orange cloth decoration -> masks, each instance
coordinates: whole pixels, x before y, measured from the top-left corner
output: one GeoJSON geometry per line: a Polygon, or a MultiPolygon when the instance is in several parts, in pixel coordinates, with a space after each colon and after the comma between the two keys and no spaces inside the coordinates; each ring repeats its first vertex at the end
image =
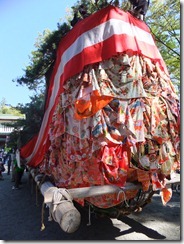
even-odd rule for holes
{"type": "Polygon", "coordinates": [[[163,188],[160,192],[161,197],[163,205],[166,205],[169,200],[171,199],[172,195],[172,189],[171,188],[167,189],[168,188],[163,188]]]}
{"type": "Polygon", "coordinates": [[[81,119],[90,117],[91,116],[92,116],[99,110],[106,106],[109,102],[113,100],[113,97],[109,96],[101,95],[98,90],[93,90],[90,97],[90,100],[84,99],[85,98],[80,99],[75,102],[75,113],[74,115],[75,119],[81,120],[81,119]]]}

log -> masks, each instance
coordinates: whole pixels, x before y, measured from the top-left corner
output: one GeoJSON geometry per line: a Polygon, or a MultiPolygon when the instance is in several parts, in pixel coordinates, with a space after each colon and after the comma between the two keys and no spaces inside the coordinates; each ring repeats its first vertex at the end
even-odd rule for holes
{"type": "MultiPolygon", "coordinates": [[[[95,186],[78,188],[74,188],[68,189],[69,194],[71,195],[73,199],[78,198],[84,198],[98,196],[106,194],[117,193],[124,191],[130,190],[141,189],[141,184],[138,184],[128,183],[123,187],[121,188],[117,186],[113,185],[109,185],[95,186]]],[[[44,182],[41,186],[40,189],[44,198],[44,202],[47,204],[51,202],[52,202],[52,197],[54,189],[55,190],[59,188],[53,186],[52,183],[47,181],[48,182],[44,182]]]]}
{"type": "Polygon", "coordinates": [[[42,194],[44,197],[44,202],[49,208],[50,214],[55,221],[59,224],[62,230],[68,233],[72,233],[76,231],[79,228],[81,220],[81,216],[79,212],[75,207],[72,201],[73,199],[66,189],[62,188],[58,188],[54,186],[51,182],[47,181],[40,186],[40,190],[42,194]],[[49,201],[45,199],[48,193],[49,197],[49,201]]]}
{"type": "MultiPolygon", "coordinates": [[[[44,175],[40,174],[36,175],[34,170],[30,170],[30,172],[39,187],[41,192],[44,197],[44,203],[48,205],[50,213],[52,217],[60,226],[62,230],[68,233],[72,233],[76,231],[79,227],[81,220],[81,216],[79,212],[75,207],[73,203],[73,199],[92,197],[98,196],[106,194],[125,192],[131,190],[141,189],[142,187],[141,183],[135,183],[137,184],[127,182],[124,187],[120,187],[113,185],[92,186],[88,187],[76,188],[68,189],[55,187],[50,181],[46,181],[41,184],[40,183],[44,175]]],[[[180,174],[176,174],[171,180],[167,180],[167,185],[176,184],[180,184],[180,174]]]]}
{"type": "Polygon", "coordinates": [[[36,183],[40,188],[41,193],[44,197],[44,203],[46,203],[49,208],[50,216],[50,218],[53,218],[60,226],[63,231],[67,233],[72,233],[76,231],[79,228],[81,220],[81,216],[79,212],[75,207],[72,201],[72,198],[69,193],[67,196],[66,191],[66,189],[62,189],[55,187],[54,186],[51,182],[47,181],[40,185],[41,182],[44,176],[43,174],[36,174],[34,169],[32,169],[29,171],[36,183]],[[45,193],[48,192],[50,197],[49,201],[45,201],[45,193]]]}
{"type": "Polygon", "coordinates": [[[125,183],[127,184],[123,187],[119,187],[114,185],[109,185],[95,186],[79,188],[74,188],[68,189],[69,192],[73,198],[84,198],[98,196],[106,194],[117,193],[124,191],[124,192],[128,190],[134,190],[139,189],[141,188],[141,184],[137,183],[138,184],[129,183],[125,183]]]}
{"type": "Polygon", "coordinates": [[[62,230],[68,233],[72,233],[78,229],[81,221],[81,216],[77,209],[74,206],[72,200],[76,198],[84,198],[93,196],[97,196],[107,194],[124,191],[132,189],[139,189],[141,188],[141,184],[137,184],[137,185],[130,183],[127,184],[126,187],[122,188],[112,185],[95,186],[79,188],[68,189],[60,188],[55,187],[51,182],[47,181],[42,184],[41,183],[40,190],[41,192],[44,197],[44,203],[48,205],[49,207],[50,212],[53,218],[60,226],[62,230]],[[59,201],[55,203],[55,201],[54,196],[58,194],[60,194],[60,196],[64,196],[64,200],[62,197],[58,197],[59,201]]]}
{"type": "MultiPolygon", "coordinates": [[[[141,189],[141,184],[127,183],[126,182],[125,186],[120,188],[120,187],[113,185],[93,186],[89,187],[75,188],[68,189],[68,191],[72,197],[73,199],[78,198],[84,198],[102,195],[106,194],[117,193],[121,191],[125,191],[125,192],[129,190],[141,189]]],[[[44,201],[45,203],[49,203],[52,202],[52,195],[54,190],[59,189],[56,187],[54,187],[52,183],[48,181],[47,181],[42,184],[40,189],[41,189],[42,194],[44,197],[44,201]]],[[[167,180],[166,183],[166,185],[175,184],[180,184],[180,174],[175,174],[175,175],[171,180],[167,180]]]]}
{"type": "MultiPolygon", "coordinates": [[[[72,197],[73,199],[78,198],[84,198],[102,195],[106,194],[117,193],[124,191],[132,190],[141,189],[142,186],[141,183],[135,183],[137,184],[127,182],[124,187],[120,187],[113,185],[94,186],[78,188],[72,188],[67,190],[72,197]]],[[[52,199],[53,191],[57,190],[58,188],[53,185],[50,181],[45,181],[40,187],[41,192],[44,197],[44,202],[47,204],[52,202],[52,199]]],[[[166,180],[166,185],[170,186],[172,184],[180,184],[180,174],[176,173],[172,176],[172,180],[166,180]]],[[[41,174],[37,175],[36,177],[34,171],[30,170],[31,173],[34,179],[40,183],[41,178],[41,174]]]]}
{"type": "Polygon", "coordinates": [[[56,210],[52,212],[52,215],[54,219],[60,226],[63,231],[67,233],[72,233],[76,231],[79,228],[81,220],[81,216],[79,212],[74,206],[72,202],[64,201],[62,203],[57,205],[56,210]]]}

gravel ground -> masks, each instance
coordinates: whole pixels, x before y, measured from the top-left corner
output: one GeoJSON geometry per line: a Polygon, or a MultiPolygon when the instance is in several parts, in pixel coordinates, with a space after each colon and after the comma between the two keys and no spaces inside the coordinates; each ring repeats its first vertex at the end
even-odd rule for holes
{"type": "Polygon", "coordinates": [[[180,194],[173,192],[173,196],[166,206],[163,206],[159,195],[155,194],[152,199],[152,202],[144,207],[142,212],[116,218],[99,217],[93,214],[91,216],[91,225],[88,225],[88,212],[84,209],[77,206],[77,207],[81,214],[81,223],[79,228],[75,233],[70,234],[63,232],[58,223],[54,221],[48,221],[48,208],[45,208],[44,220],[45,230],[41,231],[41,212],[43,197],[40,193],[36,194],[35,184],[31,183],[29,179],[29,173],[25,171],[22,181],[21,190],[12,190],[11,176],[5,172],[3,175],[5,179],[0,181],[0,239],[4,241],[18,241],[55,240],[69,241],[86,240],[90,241],[101,240],[111,241],[120,240],[126,241],[135,240],[177,241],[181,240],[180,231],[181,224],[180,199],[180,194]]]}

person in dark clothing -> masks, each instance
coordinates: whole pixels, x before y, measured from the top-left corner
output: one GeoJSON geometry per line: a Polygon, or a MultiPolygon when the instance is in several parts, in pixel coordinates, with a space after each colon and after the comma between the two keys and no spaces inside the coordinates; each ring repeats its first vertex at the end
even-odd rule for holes
{"type": "Polygon", "coordinates": [[[25,167],[25,160],[23,160],[20,156],[20,151],[18,148],[16,151],[16,156],[13,162],[14,164],[14,179],[15,183],[13,187],[11,188],[14,190],[19,189],[19,185],[21,184],[21,180],[24,173],[25,167]]]}
{"type": "Polygon", "coordinates": [[[130,12],[134,13],[132,14],[139,18],[144,19],[145,19],[145,16],[148,10],[150,2],[150,0],[129,0],[132,5],[133,8],[132,9],[130,12]]]}
{"type": "Polygon", "coordinates": [[[6,171],[5,170],[4,164],[2,160],[2,158],[0,158],[0,180],[3,180],[3,177],[2,172],[6,171]]]}
{"type": "Polygon", "coordinates": [[[72,27],[75,27],[73,26],[77,24],[75,23],[77,23],[81,20],[89,16],[89,14],[87,12],[87,7],[86,7],[82,4],[81,4],[78,9],[77,8],[74,12],[74,16],[72,20],[70,22],[72,27]]]}
{"type": "Polygon", "coordinates": [[[15,183],[13,187],[12,186],[13,191],[15,189],[19,189],[20,183],[21,185],[21,180],[24,172],[25,166],[23,164],[19,167],[17,164],[16,158],[13,163],[14,163],[14,179],[15,183]]]}

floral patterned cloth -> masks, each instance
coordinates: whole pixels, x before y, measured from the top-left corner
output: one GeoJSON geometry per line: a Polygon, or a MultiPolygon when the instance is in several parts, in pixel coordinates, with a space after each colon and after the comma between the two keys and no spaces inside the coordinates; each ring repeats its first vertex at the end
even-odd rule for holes
{"type": "MultiPolygon", "coordinates": [[[[126,182],[132,182],[137,181],[141,182],[145,192],[152,183],[154,190],[160,189],[165,202],[169,200],[171,196],[170,192],[165,186],[165,179],[170,177],[175,170],[180,168],[180,163],[179,152],[180,148],[179,127],[179,101],[170,79],[160,67],[158,63],[154,63],[148,58],[142,56],[136,55],[131,56],[126,53],[122,53],[107,60],[91,65],[86,66],[84,70],[80,73],[67,80],[64,86],[64,91],[60,96],[60,100],[55,111],[50,129],[50,137],[51,145],[48,154],[43,163],[39,166],[41,171],[46,173],[54,178],[57,187],[71,188],[89,186],[109,184],[120,186],[124,186],[126,182]]],[[[88,198],[87,200],[98,207],[107,208],[118,204],[126,199],[130,199],[136,196],[137,191],[133,190],[120,195],[112,194],[88,198]]],[[[84,202],[79,200],[81,204],[84,202]]]]}

